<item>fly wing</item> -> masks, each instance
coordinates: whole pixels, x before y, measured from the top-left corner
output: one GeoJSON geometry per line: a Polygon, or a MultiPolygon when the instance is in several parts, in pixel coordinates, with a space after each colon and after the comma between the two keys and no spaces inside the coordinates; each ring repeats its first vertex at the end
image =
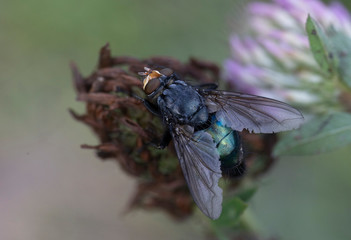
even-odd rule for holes
{"type": "Polygon", "coordinates": [[[216,118],[224,123],[229,127],[240,132],[244,129],[257,133],[270,133],[290,130],[298,128],[303,123],[304,119],[301,113],[290,105],[273,99],[252,95],[240,93],[215,90],[204,90],[200,93],[205,97],[208,108],[211,113],[216,112],[216,118]]]}
{"type": "Polygon", "coordinates": [[[182,170],[192,196],[197,205],[203,213],[212,219],[216,219],[220,216],[222,209],[222,190],[218,185],[219,178],[222,176],[220,166],[219,155],[211,135],[203,131],[200,131],[193,133],[193,128],[188,126],[181,126],[177,125],[172,132],[173,141],[182,170]]]}

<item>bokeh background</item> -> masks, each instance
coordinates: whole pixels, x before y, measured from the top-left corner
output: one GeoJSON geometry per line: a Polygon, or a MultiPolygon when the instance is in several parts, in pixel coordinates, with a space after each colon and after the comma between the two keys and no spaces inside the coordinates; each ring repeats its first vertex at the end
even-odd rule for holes
{"type": "MultiPolygon", "coordinates": [[[[185,60],[192,56],[221,63],[229,56],[228,38],[234,26],[240,25],[240,13],[243,1],[180,0],[169,2],[158,0],[145,1],[141,0],[90,0],[84,1],[2,0],[0,8],[0,240],[42,240],[151,239],[203,239],[206,233],[201,222],[195,218],[182,222],[176,222],[160,211],[148,212],[140,210],[125,213],[128,200],[134,192],[135,181],[121,171],[113,161],[102,162],[89,150],[79,149],[81,143],[96,144],[97,140],[87,127],[73,120],[68,113],[68,108],[73,108],[79,112],[84,112],[84,104],[75,101],[75,93],[72,86],[69,62],[74,60],[85,75],[94,69],[100,47],[109,41],[114,55],[127,55],[139,57],[148,57],[152,55],[166,55],[185,60]]],[[[250,204],[247,216],[263,236],[276,236],[285,239],[351,239],[351,177],[350,150],[346,148],[329,154],[303,158],[292,157],[281,159],[270,173],[260,180],[260,188],[250,204]]]]}

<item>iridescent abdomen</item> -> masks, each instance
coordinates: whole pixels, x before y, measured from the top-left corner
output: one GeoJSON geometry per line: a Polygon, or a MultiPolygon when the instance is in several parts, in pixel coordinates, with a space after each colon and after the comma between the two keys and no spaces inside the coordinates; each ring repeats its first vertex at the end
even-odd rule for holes
{"type": "Polygon", "coordinates": [[[241,141],[238,132],[231,129],[227,127],[221,122],[216,119],[215,114],[211,118],[211,124],[208,128],[204,130],[211,135],[215,143],[220,156],[221,165],[221,169],[223,174],[228,176],[228,175],[233,177],[242,175],[244,173],[245,167],[243,160],[243,153],[241,141]]]}

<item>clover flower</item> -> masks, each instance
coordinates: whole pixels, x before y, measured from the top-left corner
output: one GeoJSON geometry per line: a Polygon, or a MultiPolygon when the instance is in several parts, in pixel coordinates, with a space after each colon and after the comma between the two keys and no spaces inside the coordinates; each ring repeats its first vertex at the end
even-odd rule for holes
{"type": "Polygon", "coordinates": [[[323,71],[315,60],[310,48],[308,36],[305,29],[306,20],[309,15],[325,29],[333,27],[337,31],[341,31],[350,38],[351,34],[351,16],[340,3],[335,2],[327,5],[317,0],[302,1],[292,0],[275,0],[270,3],[256,2],[250,3],[247,7],[247,13],[248,17],[245,37],[234,34],[230,37],[230,44],[232,51],[231,57],[224,62],[224,78],[239,91],[273,98],[288,102],[310,112],[324,112],[328,109],[339,109],[338,97],[341,91],[335,87],[331,76],[323,71]]]}

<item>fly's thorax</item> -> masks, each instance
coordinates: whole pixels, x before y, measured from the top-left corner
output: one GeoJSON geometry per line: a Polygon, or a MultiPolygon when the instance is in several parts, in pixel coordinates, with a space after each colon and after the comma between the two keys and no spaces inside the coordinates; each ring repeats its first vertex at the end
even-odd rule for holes
{"type": "Polygon", "coordinates": [[[195,127],[204,124],[208,119],[209,114],[203,98],[195,88],[187,84],[176,75],[171,69],[153,70],[146,68],[144,69],[147,71],[139,74],[145,76],[143,80],[143,89],[147,96],[148,101],[153,104],[158,108],[166,123],[176,123],[190,125],[195,127]]]}
{"type": "Polygon", "coordinates": [[[162,95],[158,98],[157,103],[161,110],[168,113],[172,117],[174,121],[181,124],[185,124],[193,126],[197,126],[205,123],[208,119],[208,111],[203,99],[201,95],[192,87],[184,82],[180,80],[176,80],[163,91],[162,95]]]}

